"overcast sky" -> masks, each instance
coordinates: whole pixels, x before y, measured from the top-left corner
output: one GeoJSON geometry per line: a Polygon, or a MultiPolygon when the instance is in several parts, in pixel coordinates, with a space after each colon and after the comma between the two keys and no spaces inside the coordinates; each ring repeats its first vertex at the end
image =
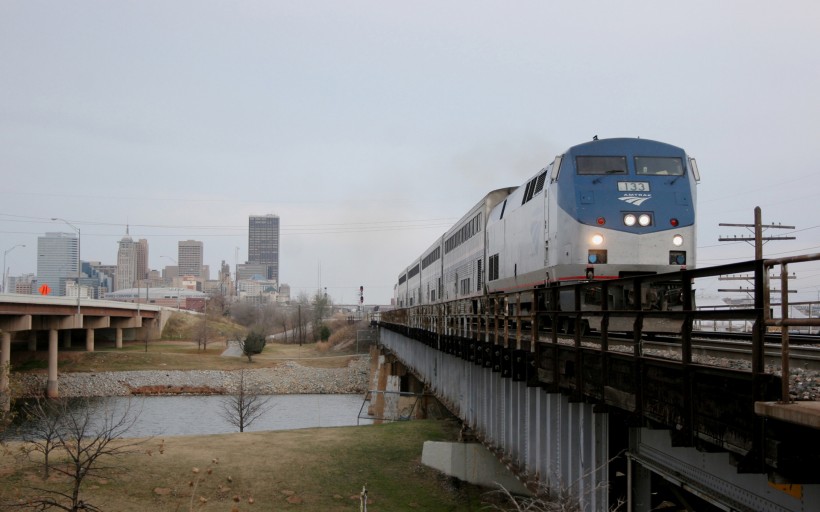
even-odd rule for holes
{"type": "MultiPolygon", "coordinates": [[[[388,303],[399,272],[490,189],[521,184],[566,148],[594,137],[640,136],[684,147],[700,164],[698,266],[708,266],[753,258],[753,248],[746,243],[718,243],[718,235],[749,235],[742,228],[718,228],[718,223],[752,223],[754,206],[763,207],[763,221],[797,226],[796,241],[767,243],[766,258],[820,252],[820,114],[820,5],[815,1],[560,2],[542,1],[215,1],[197,0],[73,1],[0,0],[0,250],[24,243],[6,256],[11,275],[36,271],[37,237],[48,231],[72,231],[50,217],[62,217],[82,229],[82,259],[116,264],[117,243],[130,223],[131,237],[148,239],[152,270],[173,264],[179,240],[201,239],[213,279],[222,260],[232,265],[246,261],[248,215],[275,213],[281,217],[280,278],[297,292],[325,287],[336,302],[353,302],[361,284],[367,303],[388,303]]],[[[802,299],[820,297],[820,263],[797,267],[802,299]]]]}

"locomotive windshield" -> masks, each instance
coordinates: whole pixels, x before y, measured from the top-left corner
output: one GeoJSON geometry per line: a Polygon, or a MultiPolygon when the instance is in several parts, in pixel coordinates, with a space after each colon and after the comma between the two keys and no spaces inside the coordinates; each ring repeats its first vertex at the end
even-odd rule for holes
{"type": "Polygon", "coordinates": [[[681,158],[668,157],[635,157],[635,167],[638,175],[670,175],[679,176],[684,174],[681,158]]]}
{"type": "Polygon", "coordinates": [[[627,174],[627,164],[626,157],[620,156],[576,156],[576,163],[577,173],[580,175],[595,175],[618,174],[627,174]]]}

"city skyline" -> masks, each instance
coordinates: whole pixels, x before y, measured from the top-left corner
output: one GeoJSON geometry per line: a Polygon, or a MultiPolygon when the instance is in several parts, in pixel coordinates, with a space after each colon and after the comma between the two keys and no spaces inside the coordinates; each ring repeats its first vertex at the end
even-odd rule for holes
{"type": "MultiPolygon", "coordinates": [[[[112,263],[127,224],[133,238],[150,241],[149,267],[163,268],[162,255],[175,257],[178,240],[202,240],[205,246],[204,262],[214,273],[224,259],[234,270],[248,254],[248,216],[271,211],[281,217],[280,279],[291,285],[293,297],[325,287],[336,302],[355,302],[362,284],[367,302],[386,304],[401,272],[489,191],[523,184],[568,147],[597,138],[640,137],[680,146],[698,161],[702,179],[698,189],[698,266],[713,266],[754,258],[754,249],[744,242],[719,242],[719,236],[748,235],[746,230],[720,227],[720,223],[752,223],[755,206],[762,207],[764,222],[794,226],[795,241],[766,243],[763,256],[775,258],[815,252],[820,245],[820,226],[811,210],[820,175],[813,170],[813,139],[820,113],[820,32],[816,27],[820,4],[804,0],[783,3],[711,2],[565,3],[526,1],[516,4],[428,3],[250,2],[237,5],[181,0],[170,2],[6,2],[0,9],[0,48],[5,60],[0,80],[0,164],[7,179],[0,189],[0,250],[25,243],[6,257],[11,276],[36,272],[36,237],[58,230],[71,231],[57,217],[81,229],[81,258],[112,263]]],[[[796,301],[820,296],[820,267],[798,270],[796,301]]]]}

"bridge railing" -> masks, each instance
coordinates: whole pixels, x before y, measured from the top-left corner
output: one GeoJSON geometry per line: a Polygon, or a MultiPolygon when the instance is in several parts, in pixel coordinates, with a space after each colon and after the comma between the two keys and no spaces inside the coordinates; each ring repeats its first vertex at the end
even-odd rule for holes
{"type": "MultiPolygon", "coordinates": [[[[542,360],[531,364],[546,372],[558,374],[568,364],[581,368],[580,350],[616,353],[635,358],[649,357],[669,360],[686,368],[691,365],[725,366],[726,357],[711,358],[697,354],[691,337],[697,326],[744,324],[752,340],[742,365],[736,368],[751,373],[754,381],[766,373],[764,346],[767,331],[782,327],[820,325],[820,319],[789,317],[787,294],[783,292],[779,301],[783,312],[779,318],[772,312],[773,301],[768,275],[770,269],[778,265],[785,270],[789,264],[819,260],[820,254],[802,257],[773,260],[755,260],[666,274],[636,276],[609,281],[599,280],[506,293],[469,297],[443,303],[427,304],[385,312],[381,319],[381,324],[412,330],[431,343],[450,344],[456,341],[468,343],[467,348],[476,354],[472,357],[487,361],[503,356],[504,350],[518,353],[517,359],[542,360]],[[702,309],[697,307],[696,290],[714,281],[732,277],[749,279],[754,285],[746,290],[750,297],[729,309],[702,309]],[[556,352],[552,358],[543,355],[558,346],[570,346],[576,349],[576,361],[561,361],[556,352]],[[664,336],[670,341],[663,350],[649,338],[664,336]],[[547,361],[555,368],[542,368],[547,361]]],[[[787,376],[789,368],[788,329],[780,329],[785,337],[782,343],[781,375],[787,376]]],[[[782,378],[781,400],[789,401],[789,378],[782,378]]],[[[769,374],[776,374],[778,368],[769,366],[769,374]]],[[[581,380],[572,387],[583,389],[581,380]]],[[[492,366],[504,367],[503,360],[492,366]]],[[[579,380],[583,372],[574,372],[579,380]]]]}
{"type": "Polygon", "coordinates": [[[790,317],[791,308],[789,306],[789,265],[820,261],[820,253],[801,256],[766,260],[764,264],[765,269],[764,276],[764,287],[766,291],[765,295],[767,302],[764,309],[766,325],[775,328],[779,328],[781,335],[781,372],[784,377],[782,381],[781,402],[791,402],[790,379],[784,378],[790,374],[790,329],[794,327],[805,327],[820,326],[820,318],[805,317],[799,318],[790,317]],[[775,318],[774,310],[770,305],[771,290],[769,280],[769,270],[780,267],[780,318],[775,318]]]}

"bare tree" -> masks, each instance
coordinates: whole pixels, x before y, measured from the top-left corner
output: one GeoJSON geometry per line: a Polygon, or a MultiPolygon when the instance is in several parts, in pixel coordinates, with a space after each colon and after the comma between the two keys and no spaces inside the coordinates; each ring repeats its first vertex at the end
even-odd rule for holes
{"type": "Polygon", "coordinates": [[[249,327],[253,325],[257,322],[257,309],[253,304],[242,302],[237,302],[232,304],[230,309],[231,315],[235,322],[246,327],[249,327]]]}
{"type": "Polygon", "coordinates": [[[257,419],[266,413],[273,406],[269,405],[270,397],[266,397],[262,395],[256,390],[249,388],[246,382],[244,370],[239,370],[239,381],[237,385],[237,393],[230,396],[226,396],[222,403],[222,417],[232,425],[238,428],[240,432],[244,432],[244,429],[248,427],[257,419]]]}
{"type": "Polygon", "coordinates": [[[50,475],[50,456],[57,446],[59,440],[58,431],[61,426],[61,413],[65,406],[60,400],[45,400],[38,396],[34,402],[24,405],[22,409],[25,417],[32,426],[23,433],[22,437],[26,444],[27,453],[37,452],[43,455],[43,478],[48,479],[50,475]]]}
{"type": "Polygon", "coordinates": [[[79,407],[69,407],[66,399],[55,399],[54,405],[47,408],[42,407],[33,411],[56,412],[58,420],[53,429],[53,446],[49,450],[55,457],[59,457],[59,463],[50,465],[52,470],[67,477],[71,485],[69,489],[62,491],[43,488],[33,488],[40,496],[28,499],[24,506],[38,510],[56,509],[74,512],[100,509],[80,499],[81,486],[87,477],[110,477],[119,466],[112,465],[119,457],[135,451],[137,446],[146,440],[123,441],[118,440],[132,428],[140,413],[131,411],[130,401],[123,412],[104,410],[93,402],[87,400],[79,407]]]}
{"type": "MultiPolygon", "coordinates": [[[[566,485],[556,485],[550,486],[548,481],[539,485],[534,496],[516,496],[503,486],[498,484],[499,489],[488,493],[488,495],[500,496],[503,504],[489,504],[490,510],[518,512],[580,512],[587,509],[590,496],[604,489],[604,483],[579,493],[579,485],[581,481],[594,473],[605,471],[610,463],[622,456],[623,451],[618,454],[598,467],[590,470],[573,483],[566,485]]],[[[607,510],[611,512],[619,512],[626,503],[620,498],[607,510]]]]}

